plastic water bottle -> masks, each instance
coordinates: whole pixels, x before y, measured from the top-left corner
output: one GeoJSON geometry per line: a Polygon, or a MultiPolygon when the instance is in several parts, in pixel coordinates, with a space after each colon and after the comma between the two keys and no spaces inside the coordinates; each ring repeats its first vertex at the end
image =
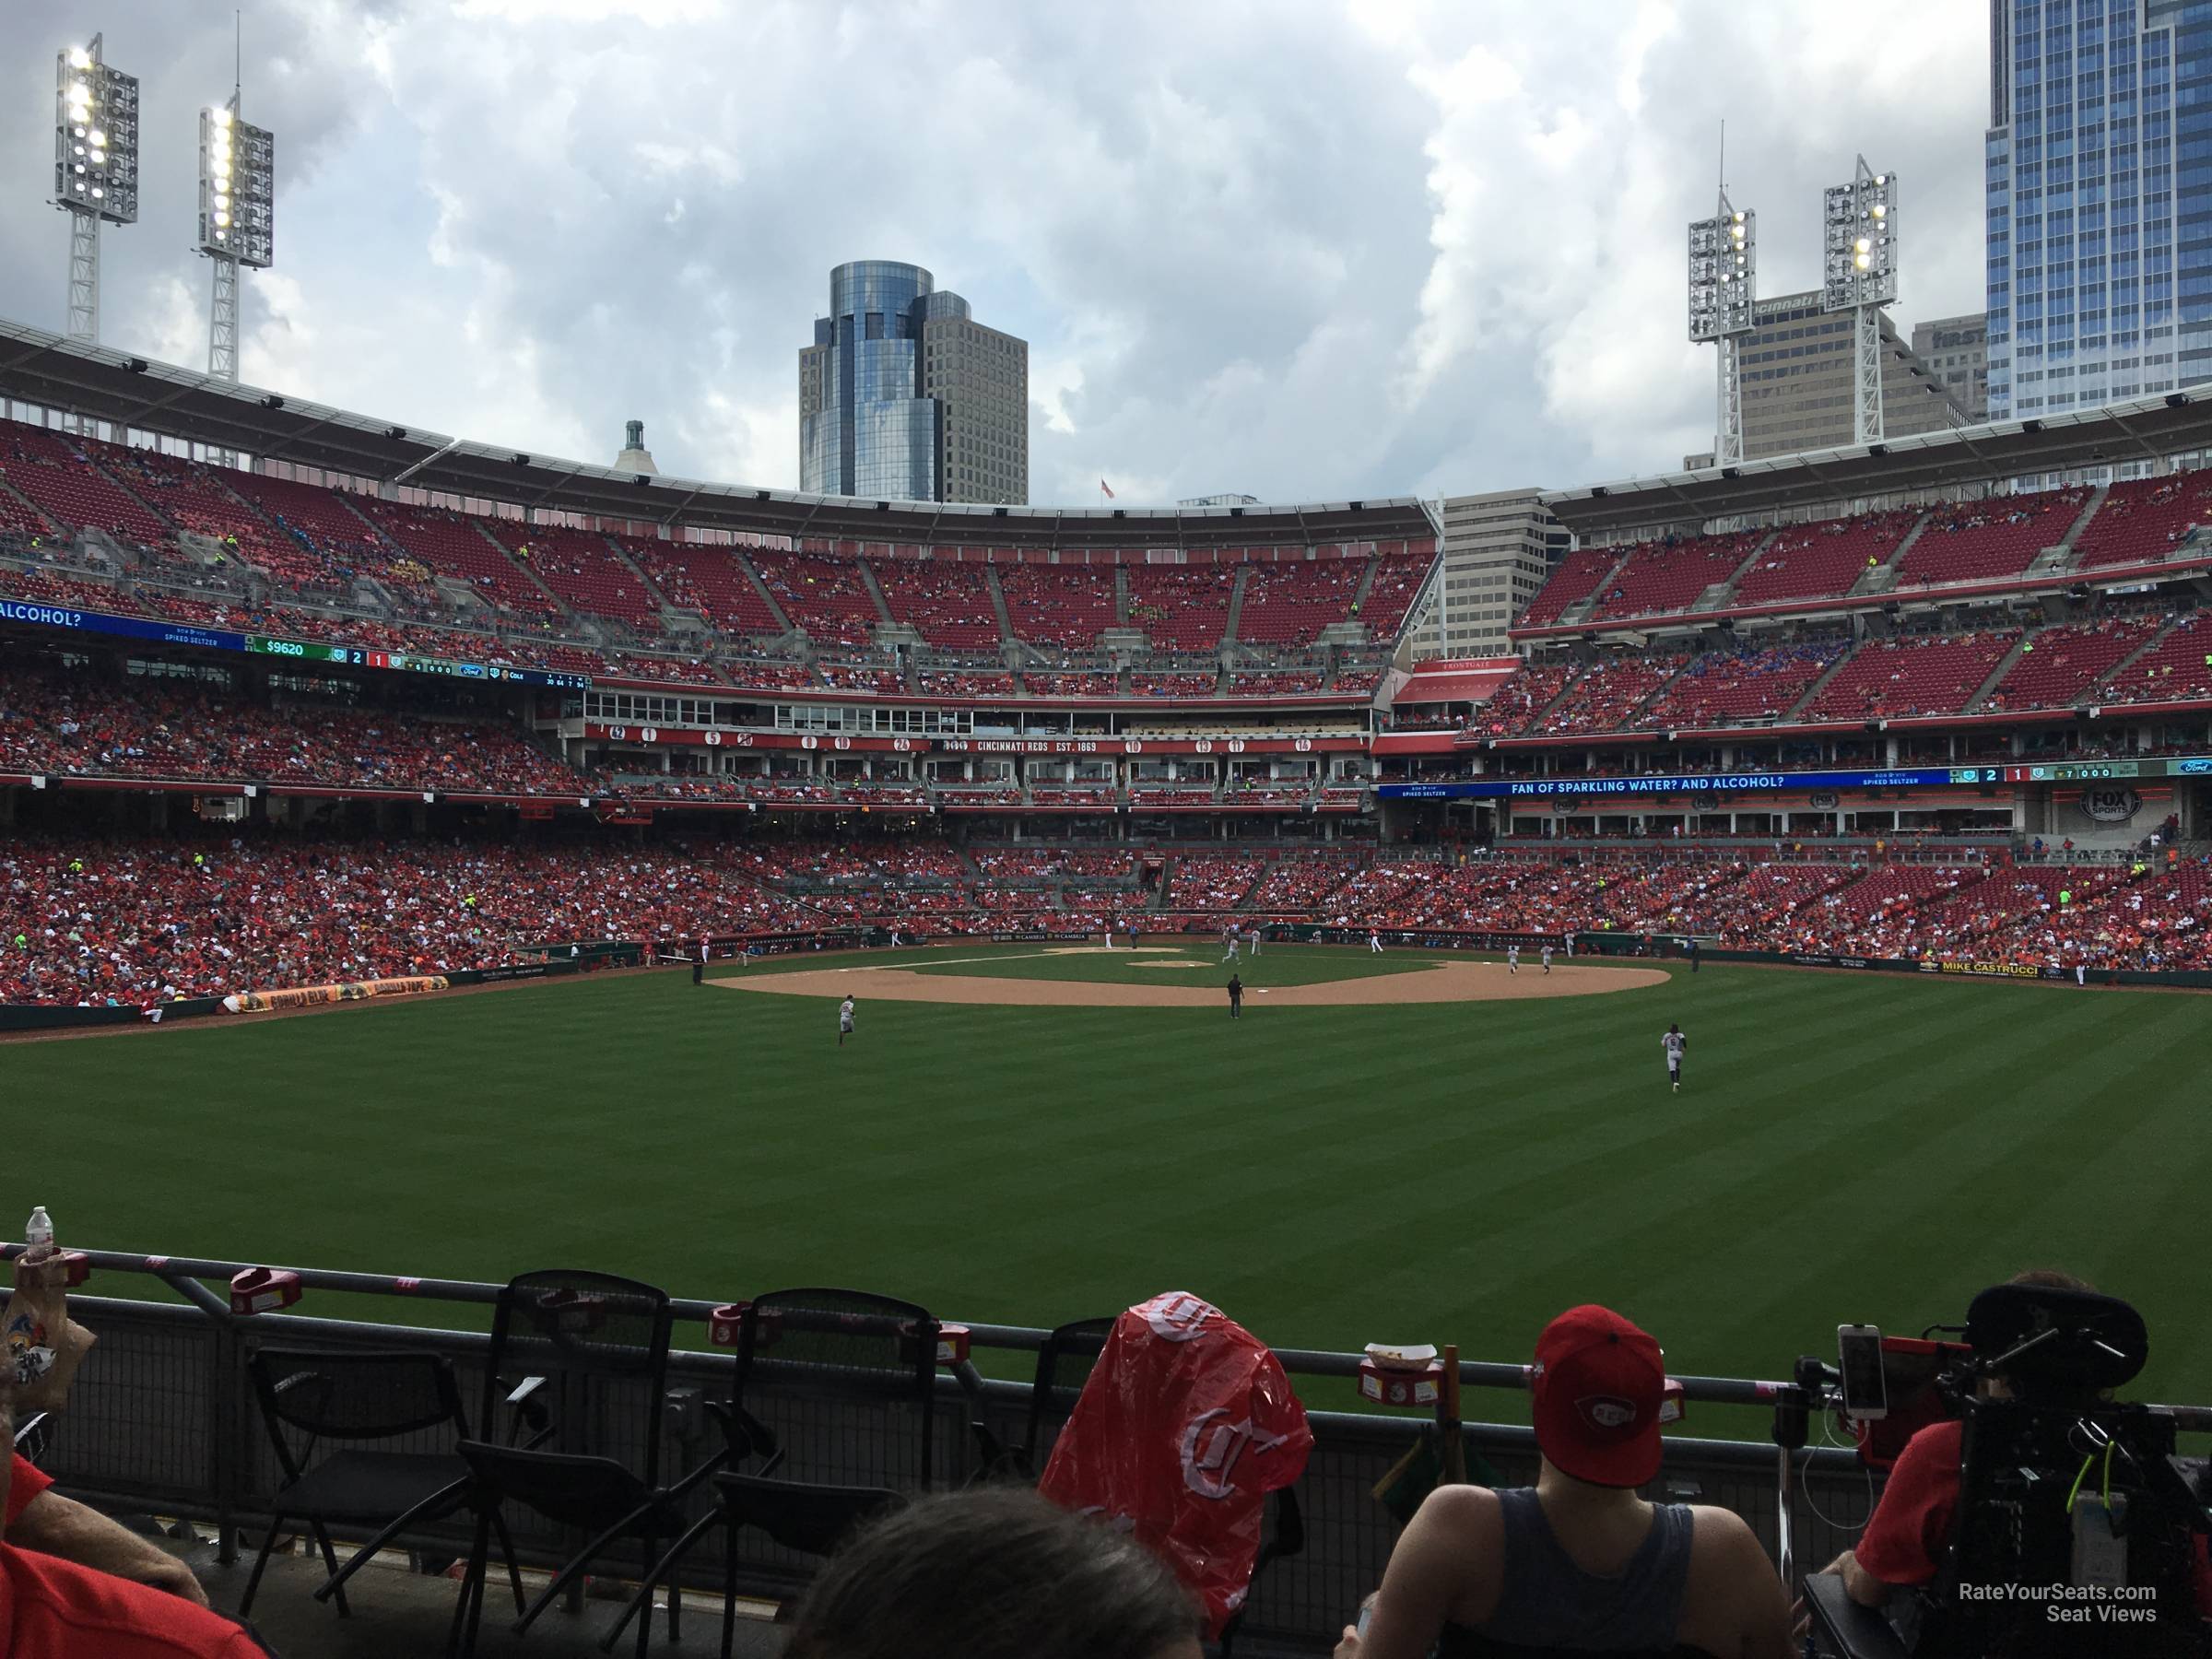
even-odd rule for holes
{"type": "Polygon", "coordinates": [[[42,1205],[35,1206],[26,1225],[24,1235],[26,1255],[50,1253],[54,1246],[54,1229],[46,1208],[42,1205]]]}

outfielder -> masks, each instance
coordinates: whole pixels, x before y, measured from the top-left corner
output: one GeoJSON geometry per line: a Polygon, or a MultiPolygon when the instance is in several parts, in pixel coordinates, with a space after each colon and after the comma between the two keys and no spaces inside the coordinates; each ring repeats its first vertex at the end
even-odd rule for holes
{"type": "Polygon", "coordinates": [[[855,1002],[851,996],[847,996],[839,1006],[839,1030],[838,1045],[841,1050],[845,1038],[853,1033],[855,1002]]]}
{"type": "Polygon", "coordinates": [[[1677,1023],[1671,1022],[1667,1031],[1662,1038],[1672,1092],[1679,1093],[1683,1056],[1688,1041],[1677,1023]]]}

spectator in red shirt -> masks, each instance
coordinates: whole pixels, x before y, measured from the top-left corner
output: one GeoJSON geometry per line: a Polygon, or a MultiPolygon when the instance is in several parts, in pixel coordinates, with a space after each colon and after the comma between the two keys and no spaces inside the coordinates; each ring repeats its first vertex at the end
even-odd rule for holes
{"type": "MultiPolygon", "coordinates": [[[[7,1518],[0,1535],[0,1652],[14,1659],[266,1659],[268,1651],[242,1627],[164,1591],[25,1547],[16,1541],[18,1513],[28,1514],[53,1498],[41,1481],[20,1505],[16,1501],[14,1476],[22,1465],[12,1457],[0,1467],[0,1512],[7,1518]]],[[[13,1367],[0,1366],[0,1436],[13,1441],[13,1367]]]]}
{"type": "MultiPolygon", "coordinates": [[[[1898,1590],[1932,1583],[1950,1545],[1961,1485],[1963,1423],[1954,1420],[1931,1425],[1914,1434],[1896,1461],[1875,1511],[1854,1548],[1843,1552],[1823,1571],[1841,1574],[1850,1598],[1863,1606],[1879,1608],[1898,1590]]],[[[2086,1281],[2058,1270],[2036,1269],[2015,1275],[2010,1284],[2083,1292],[2094,1290],[2086,1281]]],[[[1986,1379],[1981,1385],[1986,1397],[2006,1397],[2009,1390],[2002,1377],[1986,1379]]]]}
{"type": "Polygon", "coordinates": [[[204,1607],[208,1597],[189,1567],[182,1561],[106,1516],[52,1489],[51,1479],[24,1458],[11,1454],[12,1478],[8,1480],[2,1535],[16,1547],[52,1556],[165,1592],[204,1607]]]}

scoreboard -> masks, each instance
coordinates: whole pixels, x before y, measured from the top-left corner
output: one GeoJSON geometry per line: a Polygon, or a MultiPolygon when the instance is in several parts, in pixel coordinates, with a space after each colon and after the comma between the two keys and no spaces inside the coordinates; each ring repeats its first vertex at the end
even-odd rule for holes
{"type": "MultiPolygon", "coordinates": [[[[2103,761],[2059,762],[2006,766],[2004,770],[2005,781],[2010,782],[2065,782],[2132,780],[2149,775],[2142,760],[2107,760],[2103,761]]],[[[2163,775],[2165,769],[2159,764],[2157,775],[2163,775]]]]}
{"type": "Polygon", "coordinates": [[[242,648],[249,653],[282,657],[301,662],[381,669],[572,689],[588,689],[589,678],[582,675],[452,661],[440,658],[258,635],[244,636],[242,648]]]}

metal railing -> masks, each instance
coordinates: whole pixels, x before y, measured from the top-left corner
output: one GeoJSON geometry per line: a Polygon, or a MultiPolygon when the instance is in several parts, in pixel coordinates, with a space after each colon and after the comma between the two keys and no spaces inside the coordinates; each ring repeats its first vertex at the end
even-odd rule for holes
{"type": "MultiPolygon", "coordinates": [[[[487,1389],[488,1332],[277,1312],[233,1313],[227,1282],[254,1264],[91,1250],[91,1268],[165,1287],[183,1302],[73,1295],[72,1312],[100,1338],[76,1380],[68,1409],[55,1420],[45,1465],[69,1492],[103,1506],[213,1522],[222,1560],[236,1559],[241,1530],[268,1516],[280,1475],[253,1398],[245,1363],[257,1346],[437,1351],[452,1359],[471,1407],[487,1389]]],[[[1271,1566],[1255,1583],[1243,1641],[1255,1652],[1322,1653],[1382,1575],[1396,1529],[1371,1491],[1421,1432],[1429,1415],[1309,1410],[1316,1444],[1298,1488],[1308,1532],[1304,1552],[1271,1566]]],[[[1848,1450],[1669,1436],[1655,1494],[1720,1505],[1742,1514],[1778,1561],[1819,1564],[1847,1546],[1870,1512],[1878,1486],[1848,1450]]],[[[959,1485],[980,1468],[969,1425],[982,1422],[1006,1445],[1021,1443],[1031,1392],[1029,1383],[984,1376],[984,1369],[1028,1374],[1042,1329],[979,1323],[968,1326],[976,1359],[939,1373],[932,1430],[941,1484],[959,1485]]],[[[912,1467],[919,1417],[888,1418],[883,1407],[778,1394],[763,1412],[806,1478],[898,1486],[912,1467]]],[[[703,1346],[671,1355],[662,1467],[693,1465],[717,1435],[700,1402],[729,1396],[735,1359],[703,1346]]],[[[295,1268],[304,1292],[488,1310],[501,1288],[488,1282],[295,1268]]],[[[560,1418],[595,1446],[639,1441],[646,1412],[642,1383],[601,1383],[563,1402],[560,1418]]],[[[1790,1382],[1693,1376],[1678,1378],[1688,1403],[1771,1411],[1779,1432],[1805,1398],[1790,1382]]],[[[1465,1444],[1510,1485],[1534,1481],[1537,1462],[1533,1430],[1505,1423],[1467,1422],[1465,1444]]],[[[757,1594],[787,1595],[805,1584],[814,1564],[746,1533],[740,1549],[742,1588],[757,1594]]],[[[517,1549],[537,1565],[555,1565],[582,1541],[549,1523],[514,1516],[517,1549]]],[[[1292,1377],[1338,1382],[1358,1376],[1358,1354],[1279,1348],[1277,1355],[1292,1377]]],[[[1524,1392],[1529,1367],[1463,1361],[1463,1387],[1524,1392]]],[[[702,1343],[717,1303],[674,1300],[679,1339],[702,1343]]],[[[466,1550],[465,1520],[410,1540],[466,1550]]],[[[701,1551],[687,1582],[714,1589],[712,1551],[701,1551]]],[[[2182,1410],[2182,1427],[2212,1432],[2212,1410],[2182,1410]]],[[[445,1452],[433,1430],[393,1449],[445,1452]]],[[[24,1248],[0,1243],[0,1263],[24,1248]]]]}

